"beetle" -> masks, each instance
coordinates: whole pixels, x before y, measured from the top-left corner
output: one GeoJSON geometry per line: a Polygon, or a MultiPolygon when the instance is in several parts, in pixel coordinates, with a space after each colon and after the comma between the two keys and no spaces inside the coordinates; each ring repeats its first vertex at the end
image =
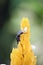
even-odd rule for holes
{"type": "Polygon", "coordinates": [[[24,30],[19,31],[16,36],[17,44],[20,40],[20,35],[26,32],[27,31],[27,27],[25,27],[24,30]]]}
{"type": "Polygon", "coordinates": [[[16,36],[17,44],[19,43],[20,39],[20,35],[23,34],[23,31],[19,31],[16,36]]]}

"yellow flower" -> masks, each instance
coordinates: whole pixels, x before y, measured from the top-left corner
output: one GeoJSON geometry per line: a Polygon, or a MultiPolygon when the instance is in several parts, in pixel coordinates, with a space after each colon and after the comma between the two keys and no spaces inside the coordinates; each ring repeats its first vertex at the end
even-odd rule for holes
{"type": "Polygon", "coordinates": [[[11,54],[10,55],[11,62],[10,60],[10,65],[36,65],[36,63],[37,57],[35,56],[30,43],[30,25],[28,19],[29,18],[23,18],[21,24],[21,29],[24,33],[20,35],[20,42],[18,44],[17,48],[14,49],[13,47],[11,54]]]}

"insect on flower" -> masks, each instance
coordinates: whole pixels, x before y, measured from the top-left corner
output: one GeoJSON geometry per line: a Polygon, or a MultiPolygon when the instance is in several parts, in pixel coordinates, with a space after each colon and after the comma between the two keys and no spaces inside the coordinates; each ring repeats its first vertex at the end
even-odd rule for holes
{"type": "Polygon", "coordinates": [[[17,44],[19,43],[20,39],[20,35],[27,31],[27,27],[25,27],[24,30],[19,31],[16,36],[17,44]]]}
{"type": "Polygon", "coordinates": [[[23,34],[23,31],[19,31],[16,36],[17,43],[17,45],[20,40],[20,35],[23,34]]]}

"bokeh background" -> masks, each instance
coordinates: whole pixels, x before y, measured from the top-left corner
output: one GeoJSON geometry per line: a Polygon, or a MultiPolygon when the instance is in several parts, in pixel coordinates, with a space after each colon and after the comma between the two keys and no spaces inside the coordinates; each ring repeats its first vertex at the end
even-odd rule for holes
{"type": "Polygon", "coordinates": [[[30,41],[33,46],[34,44],[33,48],[34,47],[33,49],[35,53],[36,56],[37,54],[37,65],[43,65],[43,0],[0,0],[0,64],[3,63],[7,63],[5,64],[9,65],[10,59],[10,55],[12,48],[17,46],[16,37],[17,32],[20,30],[20,24],[23,17],[28,17],[30,24],[30,29],[31,27],[30,33],[31,31],[31,36],[30,41]]]}

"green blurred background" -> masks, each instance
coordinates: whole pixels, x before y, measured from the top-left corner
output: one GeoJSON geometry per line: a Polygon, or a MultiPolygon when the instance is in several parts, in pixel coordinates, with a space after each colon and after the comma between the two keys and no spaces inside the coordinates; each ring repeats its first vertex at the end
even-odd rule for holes
{"type": "Polygon", "coordinates": [[[36,53],[34,54],[37,55],[37,61],[38,59],[37,64],[38,65],[43,65],[43,0],[0,0],[0,63],[7,63],[5,64],[9,65],[10,57],[10,55],[12,48],[17,46],[16,37],[17,32],[20,30],[20,24],[23,17],[28,17],[30,24],[30,28],[31,30],[30,29],[31,34],[31,38],[30,39],[31,44],[35,46],[35,49],[32,50],[36,53]]]}

